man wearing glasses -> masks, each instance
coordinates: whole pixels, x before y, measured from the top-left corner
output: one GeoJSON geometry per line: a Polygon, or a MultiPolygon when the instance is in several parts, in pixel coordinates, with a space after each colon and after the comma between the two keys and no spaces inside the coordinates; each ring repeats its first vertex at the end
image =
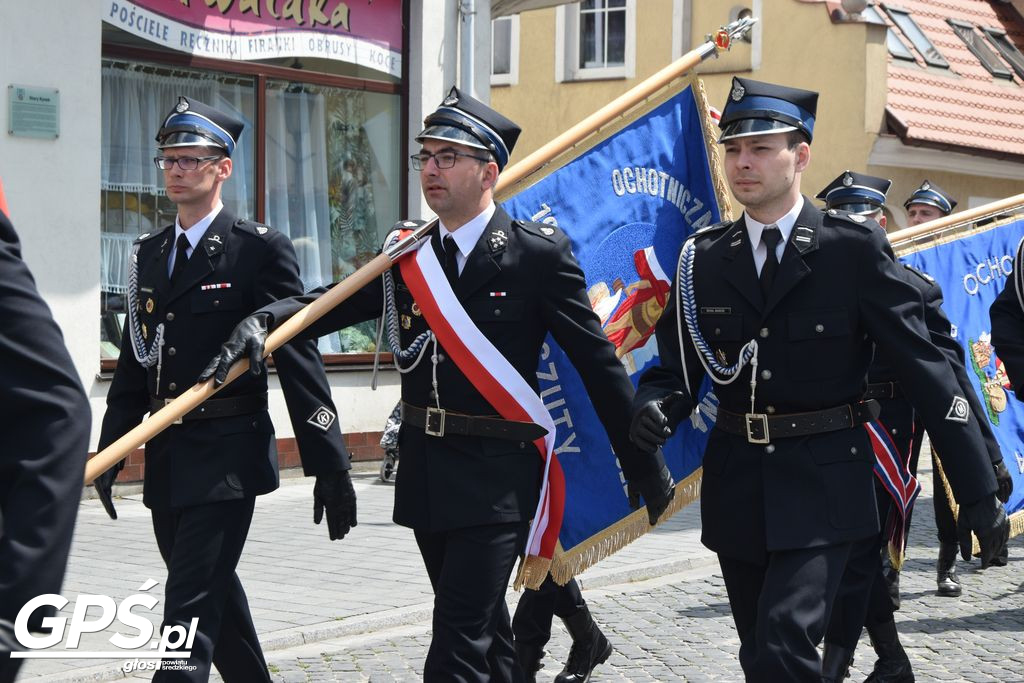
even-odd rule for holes
{"type": "MultiPolygon", "coordinates": [[[[516,662],[505,592],[517,557],[523,554],[529,525],[539,501],[545,468],[534,444],[546,434],[543,403],[532,422],[507,418],[503,401],[490,402],[486,375],[502,376],[510,396],[526,405],[538,400],[537,367],[546,335],[550,332],[576,367],[630,482],[645,498],[650,519],[657,520],[673,495],[672,481],[659,454],[640,454],[627,437],[632,385],[590,306],[585,281],[566,235],[555,227],[513,219],[493,202],[494,188],[521,130],[493,109],[453,88],[416,138],[423,148],[411,158],[427,202],[440,221],[429,242],[391,271],[393,289],[376,280],[311,325],[302,335],[311,338],[384,314],[397,341],[392,348],[402,369],[402,425],[399,435],[400,468],[396,483],[394,522],[412,528],[435,593],[432,642],[424,666],[424,681],[489,682],[523,680],[516,662]],[[416,263],[424,279],[405,276],[416,263]]],[[[245,354],[261,353],[265,334],[321,294],[323,289],[266,306],[237,327],[219,358],[214,380],[222,380],[231,364],[245,354]]],[[[408,220],[397,227],[405,229],[419,225],[408,220]]]]}
{"type": "MultiPolygon", "coordinates": [[[[160,152],[154,162],[163,170],[167,195],[178,207],[174,224],[137,238],[131,264],[124,342],[109,393],[98,447],[104,448],[138,424],[147,412],[153,412],[192,386],[231,329],[250,312],[273,301],[302,293],[295,253],[288,237],[263,225],[234,217],[221,203],[221,189],[232,173],[231,155],[245,124],[196,100],[181,96],[156,135],[160,152]]],[[[274,431],[267,408],[266,367],[261,356],[250,357],[252,370],[146,444],[144,502],[151,512],[157,544],[168,569],[163,627],[198,623],[190,657],[176,670],[157,670],[154,680],[208,680],[212,662],[226,680],[270,681],[241,582],[235,573],[253,515],[255,497],[278,488],[278,464],[274,431]]],[[[313,520],[319,524],[326,508],[330,539],[341,539],[356,522],[355,494],[348,473],[350,465],[319,354],[313,341],[299,341],[274,351],[275,361],[306,475],[315,476],[313,520]]],[[[108,514],[116,520],[110,489],[119,467],[102,474],[95,483],[108,514]]]]}

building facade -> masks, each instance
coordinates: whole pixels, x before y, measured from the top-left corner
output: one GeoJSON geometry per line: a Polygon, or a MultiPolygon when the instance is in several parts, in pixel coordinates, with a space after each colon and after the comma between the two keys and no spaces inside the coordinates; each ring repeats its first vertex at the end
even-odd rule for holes
{"type": "MultiPolygon", "coordinates": [[[[174,221],[174,208],[162,191],[162,176],[153,161],[158,124],[181,93],[232,112],[247,123],[223,197],[226,208],[270,225],[291,237],[307,289],[342,278],[372,258],[391,226],[401,218],[428,214],[406,156],[425,113],[433,110],[459,76],[459,31],[486,46],[490,31],[488,5],[476,13],[480,20],[468,29],[462,28],[457,0],[355,2],[280,0],[218,2],[151,0],[13,0],[0,6],[0,80],[5,85],[4,134],[0,136],[0,173],[26,259],[61,328],[92,405],[94,450],[109,384],[120,348],[131,243],[138,235],[174,221]]],[[[385,356],[376,392],[369,391],[375,328],[367,323],[319,340],[343,429],[356,459],[379,457],[378,438],[398,395],[398,377],[385,356]]],[[[271,376],[270,402],[285,466],[298,462],[277,377],[271,376]]],[[[490,53],[483,51],[475,77],[486,98],[490,53]]],[[[141,453],[133,454],[120,482],[141,479],[141,453]]]]}
{"type": "Polygon", "coordinates": [[[890,229],[906,225],[902,202],[927,177],[959,199],[961,210],[1019,193],[1024,173],[1024,143],[1020,115],[1024,101],[1024,59],[1019,56],[1024,43],[1021,1],[988,0],[869,2],[863,14],[847,15],[838,0],[590,0],[527,12],[496,20],[494,51],[500,73],[492,77],[492,103],[524,126],[517,153],[519,158],[700,43],[718,27],[743,15],[759,19],[748,40],[735,42],[730,52],[697,67],[712,104],[720,108],[726,100],[734,74],[820,92],[811,166],[804,175],[804,191],[811,196],[847,168],[893,179],[890,229]]]}

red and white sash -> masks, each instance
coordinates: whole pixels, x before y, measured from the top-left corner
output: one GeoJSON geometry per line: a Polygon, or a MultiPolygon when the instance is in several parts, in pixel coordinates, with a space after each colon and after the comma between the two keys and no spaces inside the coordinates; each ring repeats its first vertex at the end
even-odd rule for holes
{"type": "MultiPolygon", "coordinates": [[[[557,542],[563,516],[565,493],[564,475],[554,453],[555,427],[549,412],[531,386],[476,326],[455,294],[432,247],[422,248],[430,240],[425,240],[417,250],[400,261],[401,274],[433,333],[462,373],[504,419],[535,423],[547,429],[547,435],[533,442],[544,462],[544,472],[538,505],[527,541],[527,568],[532,555],[550,562],[557,542]]],[[[546,572],[546,564],[536,567],[546,572]]]]}

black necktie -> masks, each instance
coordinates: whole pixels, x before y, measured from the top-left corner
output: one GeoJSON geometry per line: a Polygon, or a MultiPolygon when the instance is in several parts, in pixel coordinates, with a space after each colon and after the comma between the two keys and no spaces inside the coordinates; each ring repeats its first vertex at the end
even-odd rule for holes
{"type": "Polygon", "coordinates": [[[777,225],[773,224],[765,227],[762,232],[761,239],[767,248],[767,257],[764,263],[759,277],[763,296],[767,299],[771,286],[779,266],[776,250],[778,244],[782,238],[781,233],[777,225]]]}
{"type": "Polygon", "coordinates": [[[189,240],[183,232],[179,236],[176,242],[176,252],[175,259],[169,281],[173,284],[184,270],[187,264],[188,258],[187,251],[190,246],[189,240]]]}
{"type": "Polygon", "coordinates": [[[443,238],[444,262],[444,271],[449,281],[453,286],[459,277],[458,263],[457,260],[458,248],[452,235],[448,234],[443,238]]]}

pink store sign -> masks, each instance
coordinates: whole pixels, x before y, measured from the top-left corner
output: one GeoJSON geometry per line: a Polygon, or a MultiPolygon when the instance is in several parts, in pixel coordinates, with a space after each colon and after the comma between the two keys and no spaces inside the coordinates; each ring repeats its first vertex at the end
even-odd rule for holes
{"type": "Polygon", "coordinates": [[[199,56],[231,60],[253,60],[283,57],[318,57],[356,64],[400,77],[402,42],[402,0],[106,0],[103,4],[103,21],[165,47],[199,56]]]}

